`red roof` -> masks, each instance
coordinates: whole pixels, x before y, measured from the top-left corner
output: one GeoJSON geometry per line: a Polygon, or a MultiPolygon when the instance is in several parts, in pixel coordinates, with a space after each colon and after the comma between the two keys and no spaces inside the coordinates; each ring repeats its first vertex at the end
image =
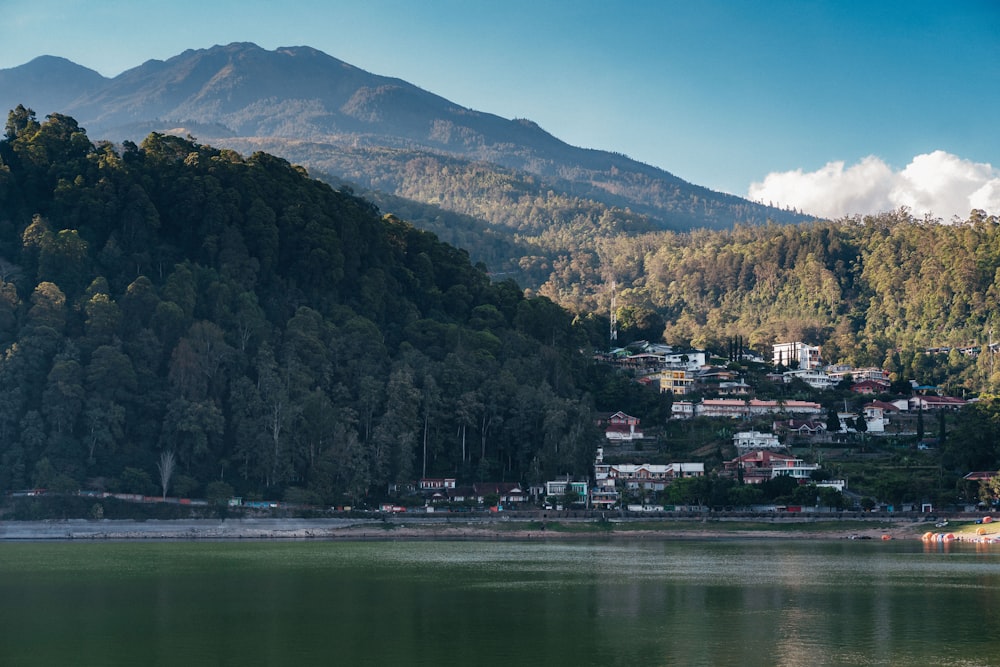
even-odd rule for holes
{"type": "Polygon", "coordinates": [[[774,463],[783,463],[791,460],[795,460],[795,457],[769,450],[753,450],[726,463],[726,467],[733,467],[738,466],[741,462],[744,466],[757,467],[773,467],[774,463]]]}
{"type": "Polygon", "coordinates": [[[899,408],[895,404],[877,400],[875,400],[863,407],[874,407],[879,408],[883,410],[883,412],[900,412],[899,408]]]}

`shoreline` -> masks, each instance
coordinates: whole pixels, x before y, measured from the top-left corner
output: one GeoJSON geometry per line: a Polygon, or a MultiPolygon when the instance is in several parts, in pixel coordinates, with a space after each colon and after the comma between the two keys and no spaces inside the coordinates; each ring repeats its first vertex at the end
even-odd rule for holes
{"type": "Polygon", "coordinates": [[[320,540],[343,541],[454,540],[514,541],[519,540],[580,540],[619,539],[642,540],[735,539],[816,540],[861,539],[887,540],[920,539],[927,526],[907,521],[868,527],[858,526],[857,522],[811,530],[808,522],[798,523],[795,530],[780,529],[768,523],[746,522],[726,528],[724,521],[711,523],[677,520],[643,522],[641,527],[631,527],[626,523],[616,523],[609,527],[598,527],[597,522],[575,522],[571,524],[550,521],[542,524],[523,522],[389,522],[370,519],[245,519],[160,520],[100,520],[0,521],[0,542],[18,541],[229,540],[320,540]]]}

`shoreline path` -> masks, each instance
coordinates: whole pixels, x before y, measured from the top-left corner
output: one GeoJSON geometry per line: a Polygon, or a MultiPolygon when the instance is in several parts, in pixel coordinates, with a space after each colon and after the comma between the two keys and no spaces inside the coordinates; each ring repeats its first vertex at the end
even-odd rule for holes
{"type": "MultiPolygon", "coordinates": [[[[853,522],[842,530],[830,527],[790,531],[771,528],[764,524],[741,527],[726,527],[715,522],[664,521],[662,528],[630,530],[627,523],[615,523],[612,530],[589,530],[569,531],[541,528],[538,523],[488,521],[409,522],[359,518],[309,519],[243,518],[239,519],[163,520],[104,520],[0,521],[0,541],[93,540],[175,540],[272,539],[389,540],[411,539],[424,540],[613,539],[660,539],[665,540],[711,538],[826,539],[862,538],[867,539],[919,539],[924,530],[910,521],[861,527],[853,522]]],[[[547,524],[553,529],[559,521],[555,520],[547,524]]]]}

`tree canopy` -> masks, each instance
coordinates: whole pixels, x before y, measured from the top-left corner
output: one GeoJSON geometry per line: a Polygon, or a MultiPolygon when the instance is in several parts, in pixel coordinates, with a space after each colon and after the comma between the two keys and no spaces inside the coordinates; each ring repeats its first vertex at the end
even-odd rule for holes
{"type": "Polygon", "coordinates": [[[72,118],[55,114],[38,123],[32,110],[19,107],[8,117],[0,158],[0,490],[47,485],[58,475],[64,485],[146,493],[178,486],[192,494],[217,493],[220,483],[247,497],[291,497],[319,502],[360,502],[423,474],[475,479],[540,481],[548,475],[587,472],[594,441],[592,406],[580,381],[588,374],[586,330],[546,297],[527,298],[513,282],[494,282],[465,253],[350,193],[309,178],[301,168],[262,152],[245,157],[174,136],[151,134],[141,145],[92,143],[72,118]]]}

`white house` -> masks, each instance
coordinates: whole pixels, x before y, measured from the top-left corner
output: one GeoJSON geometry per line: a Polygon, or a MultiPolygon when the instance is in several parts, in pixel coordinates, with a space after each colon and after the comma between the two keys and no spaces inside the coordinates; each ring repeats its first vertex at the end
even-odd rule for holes
{"type": "Polygon", "coordinates": [[[836,381],[825,372],[819,369],[812,369],[804,370],[800,369],[786,372],[783,375],[783,379],[786,384],[792,381],[792,379],[800,379],[811,387],[818,390],[824,391],[829,389],[835,385],[836,381]]]}
{"type": "Polygon", "coordinates": [[[667,464],[631,463],[609,464],[603,461],[603,448],[598,448],[594,466],[595,486],[602,489],[613,489],[617,487],[636,490],[640,489],[657,491],[662,490],[674,480],[680,478],[704,476],[704,463],[696,462],[671,463],[667,464]]]}
{"type": "Polygon", "coordinates": [[[821,365],[820,356],[821,348],[817,346],[811,346],[801,342],[775,343],[772,349],[772,360],[775,365],[789,366],[796,365],[799,369],[808,370],[817,368],[821,365]]]}
{"type": "Polygon", "coordinates": [[[778,438],[778,436],[772,433],[765,433],[754,431],[744,431],[733,434],[733,441],[738,453],[742,454],[748,451],[759,449],[775,450],[783,448],[778,438]]]}
{"type": "Polygon", "coordinates": [[[959,410],[969,402],[960,398],[941,396],[931,396],[919,395],[909,398],[909,410],[913,411],[917,411],[921,410],[925,411],[946,410],[952,411],[959,410]]]}
{"type": "Polygon", "coordinates": [[[588,482],[574,481],[567,479],[559,480],[547,481],[545,485],[545,492],[547,496],[552,496],[557,497],[566,495],[567,493],[572,492],[578,497],[581,503],[587,498],[588,492],[588,482]]]}
{"type": "Polygon", "coordinates": [[[801,484],[805,483],[811,479],[811,474],[815,471],[820,469],[821,465],[808,463],[801,459],[793,458],[785,461],[781,464],[774,466],[771,470],[772,479],[781,476],[786,476],[791,477],[796,480],[801,484]]]}
{"type": "Polygon", "coordinates": [[[674,401],[671,406],[671,419],[689,419],[695,417],[695,405],[689,401],[674,401]]]}
{"type": "Polygon", "coordinates": [[[885,427],[889,420],[886,418],[884,408],[880,405],[874,403],[863,406],[863,412],[867,427],[868,433],[885,433],[885,427]]]}
{"type": "MultiPolygon", "coordinates": [[[[888,420],[884,415],[884,408],[870,404],[862,410],[860,417],[864,419],[867,433],[876,434],[883,434],[888,420]]],[[[840,425],[840,433],[852,433],[857,432],[856,422],[859,417],[858,413],[850,412],[838,412],[837,414],[840,425]]]]}

